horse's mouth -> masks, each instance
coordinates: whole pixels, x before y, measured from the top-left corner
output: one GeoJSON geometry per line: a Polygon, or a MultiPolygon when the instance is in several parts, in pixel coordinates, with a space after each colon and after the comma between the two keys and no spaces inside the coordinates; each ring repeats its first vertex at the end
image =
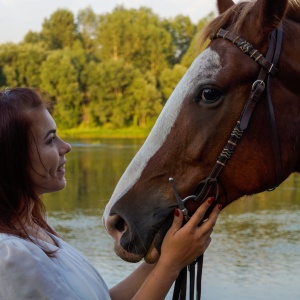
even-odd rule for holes
{"type": "Polygon", "coordinates": [[[129,250],[137,248],[133,246],[137,241],[127,241],[126,243],[122,243],[122,237],[115,239],[115,243],[114,250],[117,255],[122,259],[128,262],[136,263],[144,259],[146,263],[152,264],[157,262],[159,258],[161,250],[161,246],[165,235],[168,230],[172,224],[173,218],[169,215],[161,224],[158,228],[158,230],[154,231],[151,239],[147,242],[144,241],[144,245],[148,245],[144,247],[142,252],[142,250],[135,252],[129,250]]]}
{"type": "Polygon", "coordinates": [[[148,251],[144,257],[145,262],[149,264],[152,264],[157,262],[159,258],[160,254],[160,252],[155,247],[155,245],[154,240],[153,240],[148,250],[148,251]]]}
{"type": "Polygon", "coordinates": [[[129,262],[134,263],[138,262],[142,260],[144,255],[142,254],[138,254],[126,251],[121,245],[120,243],[116,241],[115,243],[114,250],[117,256],[118,256],[125,261],[129,262]]]}
{"type": "Polygon", "coordinates": [[[163,240],[167,232],[172,224],[173,220],[172,216],[169,216],[162,224],[159,229],[154,236],[147,253],[144,258],[144,260],[148,263],[154,263],[158,261],[161,251],[161,246],[163,242],[163,240]]]}
{"type": "Polygon", "coordinates": [[[159,250],[155,248],[155,238],[154,238],[151,243],[146,252],[146,254],[144,253],[135,253],[127,251],[119,242],[120,241],[115,241],[114,250],[117,256],[118,256],[125,261],[133,263],[136,263],[144,259],[146,263],[152,264],[158,261],[159,255],[159,250]]]}

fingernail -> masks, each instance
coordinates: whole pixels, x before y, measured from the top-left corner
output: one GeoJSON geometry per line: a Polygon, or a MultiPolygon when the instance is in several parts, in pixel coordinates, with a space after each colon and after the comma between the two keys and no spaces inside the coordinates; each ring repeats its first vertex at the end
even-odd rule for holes
{"type": "Polygon", "coordinates": [[[176,207],[174,210],[174,214],[177,218],[180,214],[180,213],[178,209],[176,207]]]}
{"type": "Polygon", "coordinates": [[[222,204],[218,204],[218,209],[221,210],[222,208],[222,204]]]}
{"type": "Polygon", "coordinates": [[[211,204],[214,200],[214,197],[210,197],[207,202],[209,203],[207,204],[211,204]]]}

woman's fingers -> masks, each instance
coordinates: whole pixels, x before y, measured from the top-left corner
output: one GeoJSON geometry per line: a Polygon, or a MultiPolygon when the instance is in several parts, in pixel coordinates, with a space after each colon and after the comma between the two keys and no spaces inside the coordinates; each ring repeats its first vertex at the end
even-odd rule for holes
{"type": "Polygon", "coordinates": [[[174,219],[172,224],[169,230],[169,233],[172,234],[176,233],[182,226],[183,221],[183,217],[182,213],[179,209],[175,208],[174,213],[174,219]]]}
{"type": "Polygon", "coordinates": [[[182,227],[183,217],[182,213],[179,209],[175,209],[174,214],[174,220],[172,225],[166,235],[162,244],[160,261],[162,261],[170,267],[180,270],[185,266],[191,263],[205,251],[211,242],[211,234],[213,230],[213,226],[215,225],[220,210],[218,206],[215,207],[205,222],[200,227],[199,224],[203,218],[203,217],[213,200],[214,199],[207,199],[197,210],[188,222],[182,227]]]}
{"type": "Polygon", "coordinates": [[[223,205],[217,204],[214,208],[210,215],[209,216],[202,225],[199,229],[203,231],[204,232],[211,229],[212,230],[215,225],[217,221],[218,216],[223,205]]]}
{"type": "Polygon", "coordinates": [[[199,224],[202,220],[207,210],[210,206],[214,199],[215,198],[211,197],[207,199],[206,199],[203,204],[202,203],[190,219],[187,224],[192,227],[198,226],[199,224]]]}

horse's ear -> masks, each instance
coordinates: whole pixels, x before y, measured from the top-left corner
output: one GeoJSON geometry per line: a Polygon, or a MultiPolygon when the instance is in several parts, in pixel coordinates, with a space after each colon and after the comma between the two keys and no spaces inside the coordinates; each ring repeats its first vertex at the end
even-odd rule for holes
{"type": "Polygon", "coordinates": [[[228,9],[235,4],[232,0],[217,0],[217,6],[219,13],[220,14],[221,14],[227,10],[228,9]]]}
{"type": "Polygon", "coordinates": [[[254,17],[258,23],[257,23],[259,31],[263,32],[263,34],[267,35],[271,32],[277,27],[284,16],[287,10],[289,0],[257,0],[253,8],[254,17]]]}
{"type": "Polygon", "coordinates": [[[300,4],[295,3],[297,2],[290,1],[288,8],[288,10],[286,14],[287,17],[297,22],[300,18],[300,12],[299,8],[300,4]]]}

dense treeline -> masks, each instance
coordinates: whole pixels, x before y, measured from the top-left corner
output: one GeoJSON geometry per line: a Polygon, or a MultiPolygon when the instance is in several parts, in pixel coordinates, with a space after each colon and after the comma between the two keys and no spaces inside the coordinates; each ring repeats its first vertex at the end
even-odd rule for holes
{"type": "Polygon", "coordinates": [[[196,38],[196,34],[212,16],[210,15],[194,26],[189,17],[179,15],[172,19],[162,19],[148,8],[143,7],[139,9],[126,9],[122,6],[117,6],[111,13],[98,15],[89,7],[78,12],[76,19],[71,11],[64,9],[57,10],[49,18],[44,20],[41,32],[28,32],[21,43],[17,44],[9,43],[0,45],[0,87],[28,86],[38,88],[46,92],[53,107],[53,114],[60,128],[72,128],[80,126],[90,127],[103,126],[111,128],[119,128],[133,126],[145,128],[151,126],[165,102],[193,59],[193,50],[196,38]]]}

